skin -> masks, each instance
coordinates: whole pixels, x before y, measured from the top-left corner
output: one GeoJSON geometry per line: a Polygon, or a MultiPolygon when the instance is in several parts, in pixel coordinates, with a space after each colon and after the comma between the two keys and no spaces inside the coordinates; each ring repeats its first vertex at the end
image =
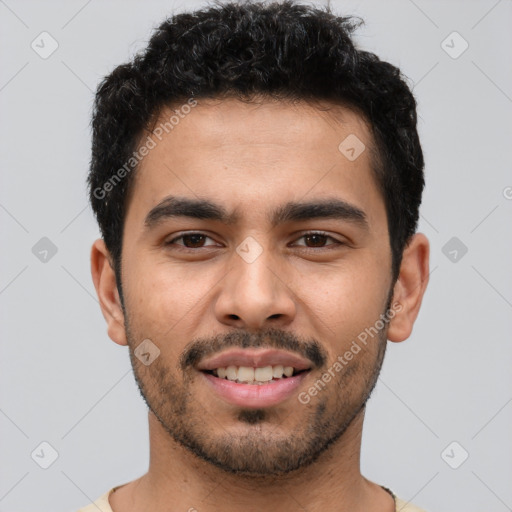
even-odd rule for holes
{"type": "MultiPolygon", "coordinates": [[[[91,256],[92,275],[111,340],[121,345],[128,345],[137,382],[149,407],[150,465],[147,474],[123,486],[109,497],[114,512],[143,511],[241,511],[281,510],[393,512],[392,496],[360,474],[360,453],[365,404],[376,382],[388,340],[399,343],[410,336],[428,281],[429,242],[422,233],[414,234],[404,252],[398,281],[391,282],[391,254],[384,201],[377,188],[371,169],[371,135],[363,119],[348,109],[335,105],[328,113],[311,104],[264,101],[255,104],[225,99],[203,100],[144,158],[137,172],[126,215],[122,251],[123,309],[108,251],[101,239],[93,244],[91,256]],[[317,348],[318,362],[308,374],[298,391],[307,391],[366,328],[372,327],[390,303],[400,308],[381,331],[306,405],[295,395],[274,406],[257,409],[236,406],[223,401],[206,384],[204,376],[189,364],[181,365],[194,347],[199,356],[250,340],[253,346],[286,348],[295,346],[301,356],[309,344],[317,348]],[[347,220],[320,218],[289,222],[272,227],[267,215],[286,202],[325,199],[340,198],[365,212],[369,229],[347,220]],[[149,230],[143,225],[148,212],[169,195],[212,200],[240,216],[235,223],[179,217],[164,219],[149,230]],[[349,161],[337,148],[349,134],[355,134],[367,147],[355,161],[349,161]],[[146,338],[160,349],[160,355],[147,367],[134,356],[134,349],[146,338]],[[250,235],[260,244],[263,253],[249,264],[235,250],[250,235]],[[200,232],[208,238],[175,239],[181,235],[200,232]],[[312,231],[327,232],[324,238],[303,237],[312,231]]],[[[173,113],[168,109],[161,114],[167,118],[173,113]]]]}

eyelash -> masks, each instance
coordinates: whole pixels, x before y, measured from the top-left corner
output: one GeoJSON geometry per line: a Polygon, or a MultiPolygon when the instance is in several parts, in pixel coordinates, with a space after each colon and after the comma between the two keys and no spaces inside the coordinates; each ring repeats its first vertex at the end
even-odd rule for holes
{"type": "MultiPolygon", "coordinates": [[[[331,236],[327,233],[320,231],[310,231],[312,232],[307,232],[301,235],[298,239],[299,240],[308,236],[317,235],[330,239],[335,242],[327,246],[321,247],[317,247],[299,246],[304,249],[309,250],[330,250],[329,247],[334,246],[341,246],[346,244],[338,240],[331,236]]],[[[186,235],[187,236],[199,235],[214,240],[206,234],[199,232],[187,232],[164,243],[167,246],[173,245],[177,240],[183,239],[186,235]]],[[[200,249],[204,249],[205,247],[192,248],[186,247],[180,244],[176,244],[181,248],[177,250],[189,252],[189,251],[196,252],[200,249]]],[[[205,246],[208,247],[214,247],[212,246],[205,246]]]]}

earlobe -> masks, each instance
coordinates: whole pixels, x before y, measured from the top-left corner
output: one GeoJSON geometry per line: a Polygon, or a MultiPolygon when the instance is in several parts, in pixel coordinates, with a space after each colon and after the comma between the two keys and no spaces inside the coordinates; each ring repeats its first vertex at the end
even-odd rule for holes
{"type": "Polygon", "coordinates": [[[124,316],[118,291],[117,286],[115,273],[110,262],[110,254],[103,239],[99,239],[94,242],[91,251],[91,271],[94,284],[102,312],[107,324],[107,331],[110,338],[116,343],[123,345],[127,345],[124,316]]]}
{"type": "Polygon", "coordinates": [[[411,238],[404,251],[399,276],[395,284],[391,306],[396,312],[389,325],[387,336],[388,340],[395,342],[405,341],[410,336],[415,321],[419,312],[421,304],[429,279],[429,241],[423,233],[416,233],[411,238]],[[397,303],[397,307],[392,306],[397,303]]]}

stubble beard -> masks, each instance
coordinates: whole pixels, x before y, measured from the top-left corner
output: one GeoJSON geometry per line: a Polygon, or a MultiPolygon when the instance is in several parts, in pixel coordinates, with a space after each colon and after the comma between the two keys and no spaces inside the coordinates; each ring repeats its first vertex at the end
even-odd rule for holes
{"type": "MultiPolygon", "coordinates": [[[[216,401],[210,399],[208,404],[202,404],[195,398],[193,384],[201,377],[193,367],[183,372],[181,378],[165,365],[162,357],[158,357],[148,366],[143,365],[134,354],[139,338],[132,329],[125,313],[125,323],[131,361],[139,391],[150,410],[173,440],[201,460],[212,464],[223,471],[251,479],[263,479],[287,474],[313,464],[330,446],[341,438],[358,415],[362,414],[375,386],[382,367],[387,345],[387,327],[379,332],[377,337],[360,351],[333,379],[306,404],[292,402],[293,412],[287,407],[287,415],[272,408],[245,408],[235,407],[230,425],[222,425],[207,407],[216,401]],[[293,428],[283,429],[279,420],[296,414],[293,428]]],[[[326,368],[316,375],[315,380],[320,379],[326,368]]]]}

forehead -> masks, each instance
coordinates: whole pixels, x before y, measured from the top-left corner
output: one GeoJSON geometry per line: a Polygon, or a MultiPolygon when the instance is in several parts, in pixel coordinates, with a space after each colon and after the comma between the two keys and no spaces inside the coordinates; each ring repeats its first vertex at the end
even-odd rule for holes
{"type": "Polygon", "coordinates": [[[233,98],[223,99],[198,99],[196,107],[188,108],[186,102],[163,108],[154,119],[153,131],[163,126],[164,131],[176,133],[191,129],[195,131],[195,140],[204,148],[245,144],[279,144],[288,146],[299,138],[303,139],[307,146],[317,144],[318,138],[323,139],[330,134],[337,140],[342,132],[358,133],[368,144],[372,143],[367,123],[361,114],[348,107],[334,104],[330,102],[317,100],[313,102],[261,98],[248,101],[243,101],[233,98]],[[165,131],[165,123],[172,119],[173,128],[165,131]]]}
{"type": "Polygon", "coordinates": [[[182,108],[186,103],[164,108],[142,140],[142,145],[150,136],[153,147],[140,163],[134,178],[129,214],[135,209],[140,218],[168,195],[214,199],[216,203],[225,205],[227,211],[240,210],[250,211],[252,216],[260,216],[260,220],[289,200],[338,194],[340,199],[356,204],[365,211],[372,201],[383,204],[374,181],[371,163],[372,138],[365,120],[355,112],[344,107],[328,103],[285,102],[277,101],[244,102],[236,99],[198,100],[196,107],[182,108]],[[346,140],[358,151],[365,148],[355,159],[347,158],[346,140]]]}

